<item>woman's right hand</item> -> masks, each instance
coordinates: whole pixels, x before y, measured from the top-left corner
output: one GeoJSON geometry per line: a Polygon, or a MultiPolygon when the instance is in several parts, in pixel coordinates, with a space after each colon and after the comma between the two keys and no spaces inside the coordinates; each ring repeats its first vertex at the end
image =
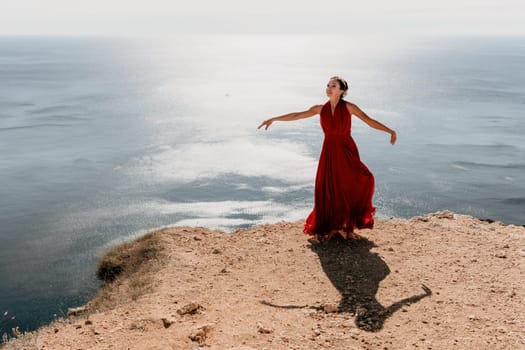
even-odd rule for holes
{"type": "Polygon", "coordinates": [[[261,123],[258,127],[257,129],[259,129],[264,126],[266,131],[273,122],[275,120],[272,118],[267,120],[266,120],[261,123]]]}

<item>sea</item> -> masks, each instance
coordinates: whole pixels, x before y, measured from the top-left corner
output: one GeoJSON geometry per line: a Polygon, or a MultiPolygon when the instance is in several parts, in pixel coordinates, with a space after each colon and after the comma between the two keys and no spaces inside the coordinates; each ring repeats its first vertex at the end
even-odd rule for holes
{"type": "Polygon", "coordinates": [[[354,119],[352,132],[363,161],[376,176],[375,204],[378,218],[407,218],[443,209],[516,225],[525,225],[525,37],[419,37],[388,39],[336,35],[183,35],[165,38],[51,37],[0,37],[0,334],[10,335],[13,327],[26,332],[66,314],[68,308],[85,304],[101,286],[94,276],[98,259],[111,247],[158,228],[173,226],[199,226],[223,230],[227,235],[238,229],[269,223],[304,220],[312,208],[315,173],[323,138],[318,116],[294,122],[275,122],[267,131],[256,128],[266,118],[306,109],[326,102],[325,87],[331,75],[341,75],[351,86],[346,100],[356,103],[369,116],[398,131],[398,142],[392,147],[388,135],[354,119]]]}

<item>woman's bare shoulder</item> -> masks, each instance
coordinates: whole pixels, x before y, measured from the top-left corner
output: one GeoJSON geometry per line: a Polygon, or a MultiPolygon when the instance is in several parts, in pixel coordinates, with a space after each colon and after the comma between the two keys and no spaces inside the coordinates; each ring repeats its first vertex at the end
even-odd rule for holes
{"type": "Polygon", "coordinates": [[[349,101],[346,101],[345,99],[345,104],[348,109],[355,109],[359,107],[355,104],[349,101]]]}
{"type": "Polygon", "coordinates": [[[345,104],[347,108],[347,109],[350,113],[350,114],[354,115],[358,115],[361,111],[361,109],[354,103],[348,101],[344,101],[346,102],[345,104]]]}

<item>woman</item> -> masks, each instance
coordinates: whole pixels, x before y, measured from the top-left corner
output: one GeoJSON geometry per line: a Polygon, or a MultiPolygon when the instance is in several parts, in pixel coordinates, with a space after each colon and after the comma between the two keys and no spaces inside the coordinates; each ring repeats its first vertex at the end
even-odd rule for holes
{"type": "Polygon", "coordinates": [[[286,114],[266,120],[259,125],[258,129],[264,126],[266,131],[274,121],[292,121],[311,117],[320,113],[320,122],[325,136],[317,170],[314,199],[314,209],[308,217],[304,227],[304,233],[315,236],[310,240],[314,243],[329,240],[336,232],[345,238],[357,239],[361,237],[354,233],[354,229],[373,228],[375,208],[372,204],[372,200],[374,189],[374,176],[360,160],[358,150],[350,132],[352,115],[356,116],[371,127],[389,133],[392,146],[396,141],[396,132],[368,116],[358,106],[343,99],[347,92],[348,86],[347,82],[341,78],[336,76],[329,79],[325,92],[330,100],[323,105],[316,105],[305,111],[286,114]]]}

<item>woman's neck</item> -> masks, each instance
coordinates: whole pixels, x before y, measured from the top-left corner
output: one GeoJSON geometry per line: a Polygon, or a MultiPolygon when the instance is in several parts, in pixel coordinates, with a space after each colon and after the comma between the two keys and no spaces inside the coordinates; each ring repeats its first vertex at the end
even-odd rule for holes
{"type": "Polygon", "coordinates": [[[332,106],[336,106],[339,102],[342,99],[339,97],[335,98],[330,98],[330,103],[332,106]]]}

